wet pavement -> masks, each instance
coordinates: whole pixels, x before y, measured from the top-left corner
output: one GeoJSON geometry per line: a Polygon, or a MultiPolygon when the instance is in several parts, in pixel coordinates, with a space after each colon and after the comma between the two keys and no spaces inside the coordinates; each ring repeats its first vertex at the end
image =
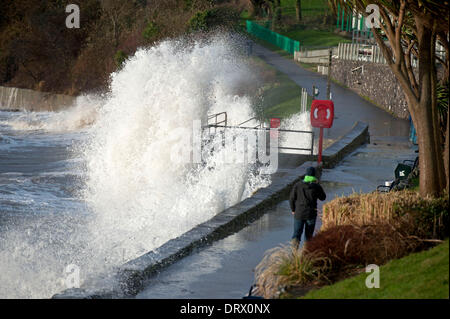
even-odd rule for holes
{"type": "MultiPolygon", "coordinates": [[[[191,298],[196,299],[219,298],[242,298],[248,291],[254,280],[254,269],[261,260],[265,251],[279,245],[288,243],[293,232],[293,223],[288,201],[283,201],[259,219],[242,230],[203,249],[175,263],[148,281],[145,289],[135,298],[191,298]]],[[[322,174],[321,183],[327,195],[327,202],[338,196],[348,195],[354,192],[371,192],[379,185],[392,178],[394,169],[397,163],[405,159],[414,159],[416,154],[406,138],[397,138],[392,140],[376,139],[370,144],[361,147],[343,159],[339,165],[333,169],[324,169],[322,174]],[[391,151],[393,146],[397,152],[391,151]]],[[[316,232],[321,226],[319,217],[316,226],[316,232]]],[[[319,202],[320,211],[324,202],[319,202]]]]}
{"type": "MultiPolygon", "coordinates": [[[[146,282],[145,288],[135,298],[242,298],[248,291],[254,280],[253,270],[261,260],[265,251],[278,245],[288,243],[292,234],[293,223],[288,202],[283,201],[259,219],[242,230],[192,254],[173,264],[146,282]]],[[[355,93],[332,83],[331,88],[335,105],[335,120],[332,128],[325,131],[325,137],[335,139],[348,132],[356,121],[363,121],[369,124],[369,131],[371,135],[371,143],[361,147],[344,158],[334,169],[323,169],[321,182],[327,195],[327,202],[338,196],[348,195],[354,192],[370,192],[375,190],[377,186],[388,180],[392,180],[395,166],[404,159],[414,159],[417,154],[407,138],[409,129],[408,121],[393,118],[390,114],[366,101],[355,93]]],[[[294,63],[256,44],[254,53],[288,76],[298,84],[311,92],[313,83],[320,91],[319,99],[324,98],[326,91],[326,77],[303,69],[294,63]]],[[[316,231],[321,227],[320,219],[318,218],[316,231]]],[[[320,210],[324,203],[319,203],[320,210]]]]}
{"type": "MultiPolygon", "coordinates": [[[[335,117],[333,127],[325,130],[324,136],[332,138],[340,136],[348,132],[356,121],[360,121],[368,123],[369,127],[369,132],[371,136],[407,136],[409,131],[409,122],[405,120],[400,120],[395,118],[390,114],[359,96],[354,92],[341,86],[331,82],[330,88],[335,109],[335,117]]],[[[319,90],[319,95],[315,98],[320,99],[326,99],[327,85],[327,80],[326,76],[301,68],[298,64],[271,51],[258,44],[254,43],[253,48],[254,54],[278,70],[285,74],[292,80],[300,86],[306,89],[311,96],[312,94],[312,86],[315,85],[319,90]]]]}

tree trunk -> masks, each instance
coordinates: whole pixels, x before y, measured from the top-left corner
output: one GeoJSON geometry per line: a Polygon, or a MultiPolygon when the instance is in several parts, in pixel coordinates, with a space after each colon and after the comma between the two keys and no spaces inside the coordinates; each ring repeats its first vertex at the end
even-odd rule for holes
{"type": "Polygon", "coordinates": [[[296,17],[297,21],[301,21],[302,20],[301,5],[301,0],[296,0],[296,17]]]}
{"type": "MultiPolygon", "coordinates": [[[[410,113],[415,127],[416,127],[419,147],[420,191],[421,196],[439,196],[446,186],[446,169],[448,174],[448,128],[445,151],[443,156],[442,138],[440,134],[436,95],[436,76],[434,51],[436,32],[443,32],[442,26],[433,14],[423,13],[421,6],[415,7],[415,3],[404,0],[396,2],[385,2],[400,4],[398,16],[386,9],[389,5],[379,11],[385,23],[380,25],[387,37],[390,45],[388,46],[376,28],[372,28],[373,34],[385,57],[404,91],[410,113]],[[404,22],[410,13],[414,19],[414,33],[417,39],[417,47],[419,62],[418,77],[412,76],[409,63],[405,61],[405,54],[409,54],[409,48],[406,53],[401,41],[404,34],[404,22]],[[406,10],[409,5],[416,10],[406,10]],[[444,159],[447,155],[447,160],[444,168],[444,159]]],[[[358,11],[365,13],[365,1],[351,1],[357,5],[358,11]]]]}
{"type": "Polygon", "coordinates": [[[438,115],[433,109],[433,94],[437,94],[433,89],[434,85],[432,84],[433,78],[432,72],[434,71],[433,65],[434,61],[432,46],[432,32],[422,24],[417,23],[419,54],[419,74],[420,98],[418,103],[412,103],[410,110],[415,125],[417,129],[419,149],[420,183],[420,194],[423,196],[430,195],[435,196],[439,195],[445,186],[443,184],[444,178],[443,173],[444,169],[443,164],[442,150],[438,146],[439,136],[435,135],[437,131],[435,126],[438,121],[434,118],[438,115]]]}
{"type": "Polygon", "coordinates": [[[414,124],[417,129],[418,144],[419,148],[420,190],[420,194],[423,196],[429,195],[436,196],[440,193],[438,170],[435,162],[436,158],[435,142],[433,137],[434,131],[432,124],[430,103],[420,103],[417,107],[414,118],[417,120],[413,120],[414,124]]]}
{"type": "Polygon", "coordinates": [[[440,160],[437,164],[438,173],[439,181],[439,186],[441,190],[445,189],[446,185],[445,180],[445,171],[443,163],[443,159],[442,154],[444,150],[442,146],[443,144],[440,124],[439,117],[439,112],[437,102],[437,76],[435,55],[436,41],[436,34],[434,29],[433,29],[430,46],[431,46],[430,62],[431,74],[431,90],[432,94],[431,99],[432,115],[434,131],[435,146],[437,151],[437,156],[442,158],[442,163],[440,160]]]}
{"type": "Polygon", "coordinates": [[[260,15],[261,8],[259,2],[257,1],[250,1],[250,13],[251,17],[256,17],[260,15]]]}
{"type": "Polygon", "coordinates": [[[450,113],[450,107],[448,107],[447,112],[447,116],[446,135],[445,140],[444,159],[444,163],[446,178],[446,186],[447,194],[450,194],[450,188],[449,190],[450,182],[450,177],[449,179],[450,170],[449,165],[450,167],[449,160],[449,146],[450,140],[449,133],[450,113]]]}

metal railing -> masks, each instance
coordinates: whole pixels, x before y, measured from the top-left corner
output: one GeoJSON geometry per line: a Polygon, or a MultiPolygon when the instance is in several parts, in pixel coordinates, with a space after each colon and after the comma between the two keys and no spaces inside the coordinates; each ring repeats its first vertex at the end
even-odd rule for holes
{"type": "MultiPolygon", "coordinates": [[[[314,132],[312,131],[295,130],[283,129],[276,129],[277,132],[282,133],[289,133],[306,134],[310,135],[311,144],[310,148],[291,147],[283,146],[278,145],[278,149],[291,150],[304,151],[308,151],[313,156],[314,142],[314,132]]],[[[214,129],[220,128],[224,130],[228,129],[245,130],[261,131],[265,131],[266,133],[270,132],[271,128],[267,128],[263,127],[260,128],[256,127],[231,126],[225,126],[209,124],[205,126],[204,125],[203,129],[208,129],[210,133],[212,128],[216,128],[214,129]]],[[[223,139],[222,144],[225,145],[225,139],[224,132],[223,130],[222,139],[223,139]]],[[[257,141],[258,143],[258,138],[257,141]]]]}
{"type": "Polygon", "coordinates": [[[386,64],[386,61],[382,53],[380,48],[376,45],[367,45],[347,43],[339,43],[338,47],[338,51],[337,55],[338,59],[346,60],[350,60],[370,62],[384,64],[386,64]]]}
{"type": "MultiPolygon", "coordinates": [[[[219,127],[223,127],[227,126],[227,112],[221,112],[219,113],[213,114],[209,116],[208,115],[207,121],[208,125],[207,125],[209,128],[214,127],[215,129],[215,133],[217,132],[217,128],[219,127]],[[223,116],[223,120],[218,120],[220,116],[223,116]],[[212,121],[214,118],[214,124],[210,123],[211,119],[212,121]],[[219,125],[222,124],[224,125],[219,125]]],[[[209,130],[209,134],[211,133],[209,130]]]]}
{"type": "Polygon", "coordinates": [[[237,125],[239,127],[240,127],[244,124],[249,122],[253,120],[258,121],[259,121],[259,124],[254,127],[255,128],[262,128],[264,127],[264,123],[258,118],[257,117],[253,117],[237,125]]]}
{"type": "Polygon", "coordinates": [[[227,112],[221,112],[219,113],[213,114],[209,116],[208,115],[207,121],[208,119],[208,125],[210,125],[210,120],[213,119],[214,119],[214,124],[212,125],[218,125],[224,123],[224,127],[225,126],[227,125],[227,112]],[[225,118],[221,121],[218,121],[218,117],[220,116],[223,115],[224,117],[225,118]]]}

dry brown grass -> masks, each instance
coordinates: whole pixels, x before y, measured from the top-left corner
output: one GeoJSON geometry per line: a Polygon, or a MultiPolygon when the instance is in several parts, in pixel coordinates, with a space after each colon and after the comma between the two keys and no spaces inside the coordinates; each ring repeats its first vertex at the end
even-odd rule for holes
{"type": "Polygon", "coordinates": [[[427,197],[421,197],[418,192],[406,190],[397,192],[383,193],[355,194],[345,197],[339,197],[325,204],[323,208],[322,224],[321,231],[337,226],[347,225],[358,226],[378,225],[385,224],[389,225],[393,231],[397,231],[405,235],[418,237],[424,239],[428,237],[431,239],[443,238],[448,232],[448,195],[439,198],[427,197]]]}
{"type": "Polygon", "coordinates": [[[347,270],[352,269],[358,266],[365,266],[369,264],[374,264],[381,265],[392,259],[400,258],[409,253],[429,245],[429,243],[418,240],[413,237],[404,236],[387,224],[380,224],[378,225],[355,226],[347,225],[335,226],[319,233],[309,242],[305,244],[305,253],[314,253],[315,255],[326,256],[333,263],[328,275],[332,279],[344,275],[347,270]]]}

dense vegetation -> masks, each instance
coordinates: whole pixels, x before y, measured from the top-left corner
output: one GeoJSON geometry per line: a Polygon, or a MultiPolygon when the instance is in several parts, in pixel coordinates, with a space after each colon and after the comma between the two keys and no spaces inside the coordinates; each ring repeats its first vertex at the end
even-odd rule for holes
{"type": "Polygon", "coordinates": [[[55,0],[44,1],[36,0],[5,0],[0,7],[0,85],[4,85],[70,94],[76,94],[82,91],[89,91],[103,89],[107,86],[109,74],[118,68],[128,56],[134,53],[138,47],[148,45],[169,37],[177,37],[188,32],[203,31],[216,26],[232,26],[237,25],[239,14],[248,3],[244,0],[134,0],[130,1],[114,0],[74,0],[69,2],[80,6],[80,28],[66,28],[66,18],[71,14],[66,12],[67,1],[55,0]]]}
{"type": "Polygon", "coordinates": [[[80,14],[80,28],[66,28],[66,19],[72,12],[66,12],[67,1],[57,0],[42,1],[38,0],[5,0],[0,8],[0,85],[17,87],[75,95],[87,91],[104,90],[107,86],[110,74],[121,67],[122,63],[140,47],[151,45],[163,39],[182,36],[188,33],[208,31],[218,27],[232,28],[243,27],[245,19],[252,19],[271,24],[276,31],[301,41],[302,45],[327,45],[324,36],[334,44],[345,39],[331,32],[333,16],[326,0],[301,0],[301,21],[298,20],[296,6],[300,1],[286,0],[113,0],[74,0],[69,2],[79,6],[80,14]]]}
{"type": "Polygon", "coordinates": [[[323,208],[322,225],[320,231],[298,251],[289,246],[276,247],[267,252],[255,272],[259,293],[267,297],[277,296],[281,287],[285,287],[294,296],[302,295],[306,291],[331,284],[360,272],[369,264],[383,265],[392,260],[404,257],[414,252],[425,250],[447,238],[449,234],[448,213],[448,195],[437,198],[420,196],[417,191],[405,190],[389,193],[354,194],[346,197],[339,197],[325,204],[323,208]]]}

